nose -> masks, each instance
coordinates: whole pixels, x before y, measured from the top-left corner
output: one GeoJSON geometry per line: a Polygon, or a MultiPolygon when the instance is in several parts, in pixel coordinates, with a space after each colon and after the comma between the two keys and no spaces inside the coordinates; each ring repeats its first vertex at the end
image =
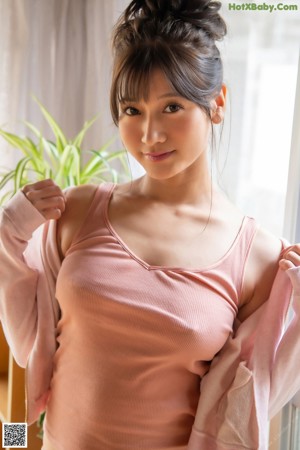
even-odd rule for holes
{"type": "Polygon", "coordinates": [[[167,137],[166,133],[163,127],[163,124],[157,118],[151,117],[146,117],[143,124],[142,134],[142,138],[141,139],[142,143],[150,147],[158,143],[162,143],[166,141],[167,137]]]}

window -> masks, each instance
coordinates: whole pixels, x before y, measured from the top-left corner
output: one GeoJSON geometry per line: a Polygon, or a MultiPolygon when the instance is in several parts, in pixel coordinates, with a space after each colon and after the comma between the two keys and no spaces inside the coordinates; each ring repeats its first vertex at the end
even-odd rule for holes
{"type": "Polygon", "coordinates": [[[244,212],[255,217],[266,228],[278,236],[283,236],[286,190],[287,186],[297,73],[300,31],[300,11],[279,11],[267,14],[263,11],[241,11],[229,9],[229,2],[223,2],[223,14],[228,26],[228,36],[221,48],[224,60],[225,80],[229,87],[229,105],[224,132],[225,142],[220,149],[221,167],[225,164],[221,180],[222,184],[230,197],[244,212]]]}

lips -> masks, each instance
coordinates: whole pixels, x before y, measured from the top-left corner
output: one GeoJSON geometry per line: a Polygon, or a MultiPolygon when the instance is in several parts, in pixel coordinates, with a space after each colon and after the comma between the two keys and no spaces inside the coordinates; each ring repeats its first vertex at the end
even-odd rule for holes
{"type": "Polygon", "coordinates": [[[151,161],[155,162],[164,160],[170,157],[175,151],[176,150],[170,150],[172,151],[162,152],[152,152],[144,153],[144,156],[151,161]]]}

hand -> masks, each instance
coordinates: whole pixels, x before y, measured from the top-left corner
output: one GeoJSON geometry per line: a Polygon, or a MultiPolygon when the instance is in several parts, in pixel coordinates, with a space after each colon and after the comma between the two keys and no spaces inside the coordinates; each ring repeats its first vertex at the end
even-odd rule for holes
{"type": "Polygon", "coordinates": [[[296,244],[288,248],[284,254],[283,255],[282,259],[279,261],[279,265],[281,269],[286,270],[300,266],[300,244],[296,244]]]}
{"type": "Polygon", "coordinates": [[[56,220],[60,218],[65,209],[65,198],[63,193],[61,189],[51,179],[47,179],[35,183],[26,185],[22,189],[22,191],[26,197],[32,204],[47,220],[54,219],[56,220]]]}

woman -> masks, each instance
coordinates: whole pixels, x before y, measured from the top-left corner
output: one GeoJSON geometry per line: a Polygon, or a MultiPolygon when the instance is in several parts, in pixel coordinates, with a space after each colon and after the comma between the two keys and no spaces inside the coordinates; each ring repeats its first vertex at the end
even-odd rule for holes
{"type": "Polygon", "coordinates": [[[126,149],[145,168],[145,176],[124,185],[87,185],[63,192],[50,179],[28,185],[11,200],[2,214],[1,289],[1,318],[7,338],[19,364],[27,367],[28,423],[34,422],[41,411],[46,409],[43,450],[198,449],[267,448],[264,428],[271,398],[276,398],[276,410],[296,392],[300,383],[284,357],[284,349],[297,351],[297,321],[281,340],[282,328],[292,289],[288,273],[298,293],[299,285],[300,246],[290,247],[258,226],[254,219],[244,216],[213,184],[207,157],[214,127],[223,121],[227,91],[222,80],[222,65],[216,42],[226,34],[226,25],[219,15],[220,2],[137,0],[130,3],[114,30],[114,64],[111,94],[111,110],[126,149]],[[283,396],[276,382],[287,370],[291,378],[283,396]],[[36,227],[37,231],[27,248],[27,242],[36,227]],[[238,415],[243,407],[243,419],[238,415]],[[259,352],[258,337],[262,340],[259,352]]]}

